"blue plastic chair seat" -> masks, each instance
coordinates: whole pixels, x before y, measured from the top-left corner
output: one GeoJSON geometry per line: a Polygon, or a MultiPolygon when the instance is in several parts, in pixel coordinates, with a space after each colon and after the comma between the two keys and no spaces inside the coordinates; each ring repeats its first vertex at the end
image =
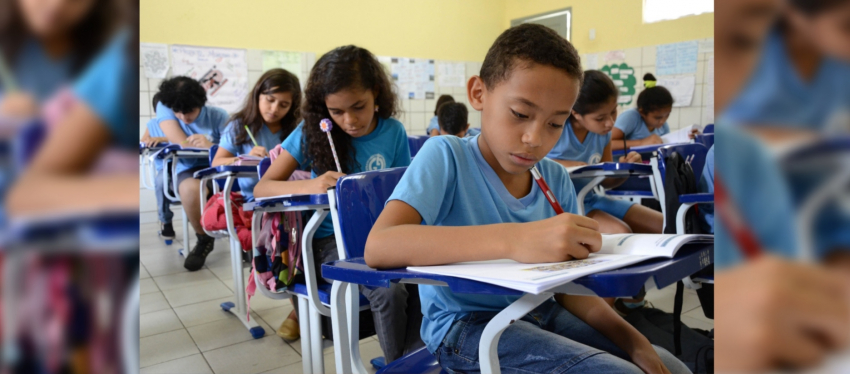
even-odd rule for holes
{"type": "Polygon", "coordinates": [[[424,347],[421,348],[402,357],[388,364],[375,374],[393,374],[397,373],[412,374],[430,374],[447,373],[442,370],[434,356],[424,347]]]}
{"type": "MultiPolygon", "coordinates": [[[[321,302],[326,305],[330,305],[330,298],[332,285],[328,284],[318,284],[318,295],[321,302]]],[[[296,283],[288,288],[289,291],[306,297],[308,295],[306,285],[302,283],[296,283]]],[[[360,294],[360,306],[364,306],[369,305],[369,302],[364,295],[360,294]]]]}

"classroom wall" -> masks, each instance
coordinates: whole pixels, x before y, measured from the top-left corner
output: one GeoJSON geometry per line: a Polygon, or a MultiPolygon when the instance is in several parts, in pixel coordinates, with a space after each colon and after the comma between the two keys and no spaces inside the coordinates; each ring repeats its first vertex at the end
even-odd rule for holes
{"type": "Polygon", "coordinates": [[[505,13],[502,28],[510,27],[511,20],[565,8],[572,7],[571,41],[580,53],[590,53],[663,44],[714,37],[714,13],[685,17],[675,20],[644,24],[642,20],[642,0],[505,0],[505,13]],[[595,40],[589,40],[590,29],[595,29],[596,35],[595,40]]]}

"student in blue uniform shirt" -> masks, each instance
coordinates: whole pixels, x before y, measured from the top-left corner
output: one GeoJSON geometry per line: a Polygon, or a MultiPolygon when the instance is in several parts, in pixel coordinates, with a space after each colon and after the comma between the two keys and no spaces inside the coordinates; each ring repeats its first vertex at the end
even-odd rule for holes
{"type": "Polygon", "coordinates": [[[440,135],[451,135],[459,137],[464,137],[476,135],[481,132],[469,128],[468,117],[468,111],[466,107],[463,103],[452,102],[444,104],[440,109],[440,113],[438,117],[440,129],[440,135]]]}
{"type": "MultiPolygon", "coordinates": [[[[714,164],[715,160],[714,151],[715,147],[714,145],[708,150],[703,170],[699,180],[698,188],[701,193],[707,193],[714,194],[714,164]]],[[[698,206],[700,217],[702,218],[703,226],[703,231],[712,234],[714,233],[714,204],[701,204],[698,206]]]]}
{"type": "Polygon", "coordinates": [[[618,117],[611,134],[612,150],[622,150],[625,143],[629,148],[639,146],[663,143],[661,136],[668,134],[670,130],[667,121],[672,110],[674,101],[672,96],[666,88],[656,85],[656,78],[650,73],[646,73],[644,79],[646,88],[638,95],[637,107],[623,112],[618,117]]]}
{"type": "MultiPolygon", "coordinates": [[[[335,186],[338,178],[346,174],[410,165],[411,159],[408,140],[403,124],[391,117],[397,112],[398,99],[393,92],[391,80],[371,51],[354,46],[343,46],[326,53],[315,63],[307,83],[302,114],[304,119],[282,144],[283,150],[254,189],[255,197],[265,197],[286,194],[326,194],[328,187],[335,186]],[[338,171],[327,135],[320,129],[320,120],[330,118],[333,124],[331,133],[342,170],[338,171]],[[312,180],[287,181],[294,171],[307,165],[312,165],[312,180]]],[[[388,363],[422,346],[421,338],[414,332],[421,320],[417,288],[394,283],[390,288],[359,288],[372,306],[378,340],[388,363]]],[[[331,217],[328,216],[317,230],[313,240],[317,274],[321,274],[320,264],[339,259],[331,217]]]]}
{"type": "MultiPolygon", "coordinates": [[[[173,214],[170,200],[165,196],[163,182],[164,177],[163,172],[164,161],[158,158],[153,161],[156,172],[154,184],[155,184],[155,194],[157,201],[157,207],[158,215],[161,226],[160,235],[165,239],[173,239],[175,236],[172,223],[173,214]]],[[[147,122],[145,132],[141,140],[149,148],[168,141],[158,124],[155,116],[147,122]]],[[[152,98],[154,114],[159,101],[159,94],[157,93],[152,98]]]]}
{"type": "MultiPolygon", "coordinates": [[[[611,79],[602,72],[595,70],[584,71],[584,77],[578,99],[558,141],[546,156],[567,167],[586,165],[613,161],[611,132],[617,119],[617,99],[619,92],[611,79]]],[[[604,233],[661,233],[663,226],[663,217],[661,213],[630,201],[613,199],[591,192],[584,198],[585,214],[600,223],[600,231],[604,233]]],[[[618,162],[641,163],[641,156],[635,152],[631,152],[627,155],[619,158],[618,162]]],[[[614,188],[625,182],[626,178],[606,179],[602,184],[605,188],[614,188]]],[[[578,179],[573,182],[577,194],[587,183],[589,179],[578,179]]]]}
{"type": "MultiPolygon", "coordinates": [[[[223,109],[205,105],[207,99],[206,92],[199,82],[189,77],[179,76],[164,80],[159,87],[161,101],[156,110],[158,124],[167,137],[170,143],[190,147],[209,149],[214,144],[218,144],[228,117],[223,109]]],[[[175,166],[177,174],[176,178],[182,206],[186,213],[198,239],[195,245],[184,261],[184,267],[190,271],[199,270],[203,265],[207,256],[214,248],[214,239],[206,234],[200,222],[200,196],[200,180],[193,177],[194,172],[210,166],[207,158],[197,158],[195,159],[180,159],[175,166]]]]}
{"type": "MultiPolygon", "coordinates": [[[[212,163],[212,167],[234,163],[238,155],[250,155],[262,158],[268,156],[268,152],[289,136],[293,131],[300,120],[301,93],[300,84],[297,77],[284,69],[272,69],[265,72],[256,83],[244,107],[234,115],[224,132],[217,152],[212,163]],[[245,128],[246,124],[259,144],[255,145],[245,128]]],[[[259,178],[239,178],[238,183],[246,202],[254,199],[253,190],[259,178]]]]}
{"type": "MultiPolygon", "coordinates": [[[[556,143],[578,94],[582,77],[578,54],[569,42],[544,25],[524,24],[508,29],[497,38],[484,60],[480,77],[475,75],[469,85],[470,106],[482,112],[482,134],[469,138],[443,136],[427,141],[400,181],[370,233],[365,250],[365,263],[375,268],[434,265],[468,261],[511,259],[525,263],[554,262],[586,257],[602,244],[596,221],[576,214],[575,194],[566,169],[545,157],[556,143]],[[566,214],[557,215],[532,179],[529,169],[536,165],[566,214]]],[[[644,373],[689,373],[687,367],[666,350],[654,346],[598,297],[557,295],[508,327],[501,335],[497,350],[499,365],[506,371],[529,373],[644,373]]],[[[420,292],[424,317],[420,332],[429,350],[447,372],[480,372],[478,347],[485,325],[498,313],[520,297],[456,294],[447,287],[420,285],[420,292]]]]}
{"type": "Polygon", "coordinates": [[[438,119],[439,111],[442,105],[448,103],[454,103],[454,98],[450,95],[444,94],[439,97],[435,105],[434,115],[431,119],[427,128],[426,129],[426,133],[431,136],[435,136],[440,135],[440,129],[438,119]]]}

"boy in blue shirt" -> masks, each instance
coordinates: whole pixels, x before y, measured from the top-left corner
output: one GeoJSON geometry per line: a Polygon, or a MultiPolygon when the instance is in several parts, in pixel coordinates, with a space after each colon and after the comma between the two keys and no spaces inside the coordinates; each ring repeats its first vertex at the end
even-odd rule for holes
{"type": "MultiPolygon", "coordinates": [[[[227,113],[222,109],[205,105],[207,100],[206,92],[200,83],[188,77],[179,76],[161,82],[159,92],[161,101],[156,109],[156,120],[163,132],[171,143],[191,147],[208,149],[214,144],[218,144],[228,118],[227,113]]],[[[193,178],[194,172],[210,166],[207,158],[182,159],[177,162],[177,183],[182,206],[198,238],[196,245],[186,257],[184,267],[190,271],[197,271],[203,266],[205,259],[214,248],[214,238],[205,234],[200,222],[200,180],[193,178]]]]}
{"type": "Polygon", "coordinates": [[[438,117],[440,135],[453,135],[459,137],[473,136],[478,133],[471,134],[468,121],[468,111],[466,107],[463,103],[452,102],[444,104],[441,108],[438,117]]]}
{"type": "MultiPolygon", "coordinates": [[[[365,250],[366,264],[380,269],[416,265],[432,265],[507,258],[526,263],[560,261],[586,257],[600,248],[601,238],[596,221],[576,214],[576,196],[565,168],[545,157],[557,141],[578,94],[582,73],[577,51],[562,37],[542,25],[525,24],[511,28],[500,35],[486,55],[480,75],[473,77],[467,88],[471,106],[482,113],[482,133],[472,138],[440,137],[426,142],[399,183],[370,233],[365,250]],[[528,171],[536,165],[567,214],[556,215],[528,171]]],[[[558,303],[550,299],[502,332],[498,350],[500,366],[512,372],[545,373],[629,372],[687,373],[687,367],[663,349],[655,347],[598,297],[558,295],[558,303]]],[[[422,285],[420,291],[423,315],[421,337],[446,371],[479,372],[478,344],[487,321],[519,297],[455,294],[445,287],[422,285]]]]}
{"type": "MultiPolygon", "coordinates": [[[[156,172],[155,181],[155,192],[157,203],[158,216],[161,224],[161,228],[160,235],[165,239],[173,239],[175,236],[172,223],[173,213],[170,208],[170,202],[166,197],[164,193],[163,182],[163,160],[157,158],[154,163],[156,172]]],[[[156,118],[151,118],[146,125],[146,130],[141,140],[148,147],[154,147],[160,143],[167,142],[165,135],[159,127],[156,118]]],[[[153,96],[152,101],[154,114],[156,114],[156,108],[159,103],[159,95],[158,93],[153,96]]]]}

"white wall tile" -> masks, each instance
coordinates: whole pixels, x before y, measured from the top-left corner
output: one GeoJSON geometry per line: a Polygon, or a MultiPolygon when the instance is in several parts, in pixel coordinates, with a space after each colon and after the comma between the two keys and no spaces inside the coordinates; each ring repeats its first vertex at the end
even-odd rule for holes
{"type": "Polygon", "coordinates": [[[642,48],[630,48],[625,50],[625,60],[626,64],[633,67],[642,66],[642,48]]]}
{"type": "Polygon", "coordinates": [[[471,128],[480,128],[481,126],[481,113],[477,111],[473,110],[470,111],[468,120],[471,128]]]}
{"type": "Polygon", "coordinates": [[[152,79],[148,79],[148,83],[149,91],[152,92],[158,92],[160,84],[162,83],[163,79],[159,79],[151,78],[152,79]]]}
{"type": "Polygon", "coordinates": [[[656,46],[646,46],[642,48],[642,66],[647,67],[645,66],[650,66],[654,67],[656,63],[656,56],[657,50],[656,46]]]}
{"type": "Polygon", "coordinates": [[[668,119],[668,123],[671,128],[671,130],[678,129],[680,128],[679,117],[680,112],[680,108],[673,108],[673,109],[668,119]]]}
{"type": "Polygon", "coordinates": [[[150,117],[145,116],[141,116],[140,118],[139,127],[139,136],[141,140],[141,138],[146,130],[147,130],[147,122],[149,121],[150,117]]]}
{"type": "Polygon", "coordinates": [[[262,50],[254,49],[247,49],[247,55],[248,71],[258,71],[262,72],[262,50]]]}
{"type": "Polygon", "coordinates": [[[697,63],[696,80],[696,84],[702,84],[704,83],[705,73],[706,62],[704,61],[698,61],[697,63]]]}
{"type": "Polygon", "coordinates": [[[425,101],[424,99],[416,99],[414,100],[409,100],[410,102],[411,111],[414,112],[426,112],[425,101]]]}
{"type": "Polygon", "coordinates": [[[145,78],[145,74],[143,70],[140,71],[140,75],[139,88],[140,92],[149,91],[147,79],[145,78]]]}
{"type": "Polygon", "coordinates": [[[690,106],[693,107],[698,107],[703,106],[703,96],[704,86],[702,85],[696,85],[695,88],[693,99],[690,106]]]}
{"type": "Polygon", "coordinates": [[[263,72],[259,71],[253,71],[249,70],[248,75],[248,81],[247,85],[249,90],[253,89],[253,88],[256,83],[260,78],[262,76],[263,72]]]}
{"type": "Polygon", "coordinates": [[[458,100],[460,96],[461,97],[465,97],[467,96],[467,92],[466,87],[453,87],[452,90],[452,94],[455,100],[458,100]]]}
{"type": "Polygon", "coordinates": [[[701,123],[701,109],[698,107],[687,107],[685,108],[680,108],[679,127],[680,128],[694,124],[698,124],[701,123]]]}
{"type": "Polygon", "coordinates": [[[437,99],[426,99],[425,102],[425,110],[433,114],[436,104],[437,99]]]}
{"type": "Polygon", "coordinates": [[[140,100],[140,110],[139,112],[140,116],[150,116],[151,112],[151,103],[150,99],[148,92],[140,92],[139,98],[140,100]]]}
{"type": "Polygon", "coordinates": [[[412,131],[418,134],[423,134],[427,126],[427,122],[426,122],[424,113],[415,113],[410,116],[412,117],[411,124],[412,131]]]}
{"type": "Polygon", "coordinates": [[[411,106],[410,99],[405,98],[403,99],[402,100],[402,105],[406,113],[410,113],[412,110],[411,111],[411,106]]]}

